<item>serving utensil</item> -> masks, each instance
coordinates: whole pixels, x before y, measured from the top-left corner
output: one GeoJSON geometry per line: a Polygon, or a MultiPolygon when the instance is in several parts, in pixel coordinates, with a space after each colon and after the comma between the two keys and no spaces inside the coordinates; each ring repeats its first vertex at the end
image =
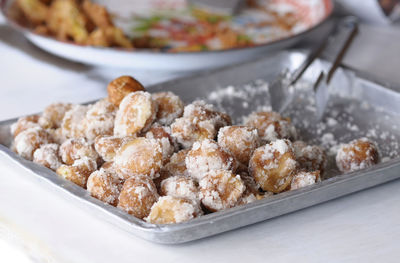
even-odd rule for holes
{"type": "Polygon", "coordinates": [[[272,83],[270,88],[271,104],[273,110],[281,113],[292,103],[296,95],[296,91],[293,87],[296,82],[300,79],[303,74],[314,61],[321,56],[334,58],[332,64],[327,73],[321,71],[314,84],[314,91],[316,107],[316,114],[317,120],[321,119],[329,99],[329,84],[336,70],[341,63],[342,60],[351,43],[358,31],[358,20],[354,17],[346,17],[337,24],[334,34],[326,40],[316,46],[310,53],[301,66],[292,73],[287,74],[288,69],[282,74],[272,83]]]}
{"type": "Polygon", "coordinates": [[[317,120],[321,119],[325,111],[326,106],[329,100],[329,85],[332,78],[336,70],[339,66],[352,41],[356,35],[358,31],[358,20],[354,17],[349,17],[340,22],[338,31],[335,36],[334,40],[330,40],[331,44],[327,46],[325,50],[327,54],[333,55],[334,59],[330,68],[327,74],[321,71],[315,83],[314,87],[316,107],[316,114],[317,120]]]}

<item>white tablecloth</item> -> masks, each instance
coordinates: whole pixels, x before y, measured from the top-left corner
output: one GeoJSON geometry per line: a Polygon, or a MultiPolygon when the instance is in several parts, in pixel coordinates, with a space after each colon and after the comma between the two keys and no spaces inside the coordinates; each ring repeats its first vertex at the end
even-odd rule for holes
{"type": "MultiPolygon", "coordinates": [[[[56,195],[45,186],[38,186],[27,173],[1,159],[0,164],[0,237],[11,244],[15,244],[27,254],[40,262],[203,262],[378,262],[398,262],[400,254],[399,250],[400,238],[400,184],[399,180],[332,201],[264,222],[209,238],[181,245],[157,245],[127,234],[115,227],[98,219],[79,207],[72,201],[68,201],[56,195]]],[[[47,54],[28,43],[22,36],[0,22],[0,119],[4,119],[35,112],[41,111],[44,105],[57,101],[82,102],[95,99],[106,95],[106,83],[121,74],[132,74],[145,84],[149,84],[175,77],[177,75],[94,68],[65,61],[47,54]]],[[[369,53],[360,54],[360,48],[353,48],[347,60],[354,64],[354,58],[360,58],[360,68],[364,70],[376,69],[376,73],[382,77],[392,77],[391,82],[400,83],[398,71],[398,53],[386,58],[369,53]],[[379,59],[387,62],[378,68],[373,64],[379,59]],[[393,63],[389,65],[389,58],[393,63]]],[[[379,38],[374,40],[395,47],[399,44],[379,38]]],[[[6,254],[0,254],[0,262],[10,262],[6,254]]],[[[384,35],[395,33],[373,28],[384,35]]],[[[360,38],[359,43],[366,41],[360,38]]],[[[368,37],[368,33],[361,37],[368,37]]]]}

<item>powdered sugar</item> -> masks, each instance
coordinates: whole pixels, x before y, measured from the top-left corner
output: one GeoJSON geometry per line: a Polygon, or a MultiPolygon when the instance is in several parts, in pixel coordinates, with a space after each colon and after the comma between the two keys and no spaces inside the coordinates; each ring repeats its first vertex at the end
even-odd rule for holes
{"type": "Polygon", "coordinates": [[[276,140],[270,144],[271,149],[274,151],[278,151],[281,155],[289,151],[290,147],[287,142],[288,141],[282,140],[276,140]]]}
{"type": "Polygon", "coordinates": [[[229,170],[234,168],[234,158],[220,147],[215,141],[206,139],[200,142],[196,142],[192,150],[188,154],[185,159],[186,165],[189,175],[199,180],[208,172],[214,170],[222,169],[223,170],[229,170]]]}

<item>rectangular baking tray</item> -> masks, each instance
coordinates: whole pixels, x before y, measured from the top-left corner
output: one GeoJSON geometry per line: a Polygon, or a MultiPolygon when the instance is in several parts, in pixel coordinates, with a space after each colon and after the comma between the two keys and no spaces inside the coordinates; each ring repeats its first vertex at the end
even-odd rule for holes
{"type": "MultiPolygon", "coordinates": [[[[12,139],[9,129],[15,119],[0,122],[0,156],[12,164],[19,166],[22,173],[37,183],[38,187],[46,187],[54,191],[54,193],[72,201],[97,217],[109,222],[129,233],[154,242],[168,244],[182,243],[210,236],[249,225],[321,203],[399,178],[400,174],[400,164],[398,156],[398,145],[400,134],[397,125],[400,119],[400,94],[383,86],[379,81],[369,76],[360,77],[356,72],[341,68],[336,74],[332,82],[330,105],[323,123],[313,123],[313,116],[312,96],[309,89],[310,85],[319,70],[326,68],[328,63],[324,61],[317,61],[307,72],[296,89],[298,94],[294,102],[285,114],[290,116],[301,134],[301,138],[309,142],[322,144],[330,152],[336,148],[331,142],[345,142],[358,137],[367,135],[377,141],[385,158],[383,162],[368,169],[342,175],[331,165],[327,172],[327,178],[320,183],[300,189],[279,194],[245,205],[206,215],[187,222],[171,225],[153,225],[138,219],[117,208],[106,204],[90,196],[88,192],[72,183],[61,178],[49,169],[23,159],[9,149],[12,139]]],[[[148,90],[152,92],[166,90],[176,93],[187,103],[199,98],[205,99],[228,111],[237,122],[241,116],[269,105],[269,97],[265,82],[273,80],[284,69],[294,70],[305,57],[304,53],[296,51],[285,51],[257,61],[167,82],[149,87],[148,90]]]]}

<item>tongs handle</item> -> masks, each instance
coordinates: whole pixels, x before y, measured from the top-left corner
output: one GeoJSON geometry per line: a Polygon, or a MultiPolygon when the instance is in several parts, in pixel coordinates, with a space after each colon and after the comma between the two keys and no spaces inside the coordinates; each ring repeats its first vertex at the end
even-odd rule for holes
{"type": "Polygon", "coordinates": [[[303,74],[308,68],[323,52],[327,45],[327,41],[325,40],[320,43],[313,49],[312,49],[310,53],[300,66],[293,73],[290,80],[289,85],[293,85],[300,79],[303,74]]]}
{"type": "Polygon", "coordinates": [[[350,16],[343,19],[345,20],[340,21],[336,29],[337,33],[334,37],[334,39],[330,36],[327,40],[323,41],[313,49],[302,64],[293,73],[290,80],[289,85],[293,85],[295,83],[300,79],[303,74],[314,61],[316,59],[322,55],[322,54],[327,53],[335,58],[330,69],[328,73],[327,82],[328,84],[331,79],[335,71],[339,66],[344,55],[358,31],[358,18],[350,16]],[[333,40],[338,40],[339,44],[341,41],[343,44],[338,46],[332,44],[333,40]],[[347,40],[343,42],[343,40],[347,40]]]}
{"type": "Polygon", "coordinates": [[[344,56],[354,38],[358,32],[358,19],[355,17],[347,17],[339,23],[338,27],[338,31],[335,37],[335,43],[337,43],[340,45],[328,45],[333,48],[333,50],[328,48],[324,51],[333,53],[331,55],[335,58],[327,74],[327,85],[332,78],[334,73],[341,63],[344,56]]]}
{"type": "Polygon", "coordinates": [[[339,22],[336,32],[328,41],[329,42],[325,48],[322,53],[324,57],[332,57],[333,61],[327,73],[321,72],[316,81],[314,85],[314,90],[317,90],[320,83],[324,78],[326,74],[326,84],[329,84],[336,70],[340,65],[344,56],[357,33],[358,33],[358,18],[350,16],[346,18],[339,22]]]}

